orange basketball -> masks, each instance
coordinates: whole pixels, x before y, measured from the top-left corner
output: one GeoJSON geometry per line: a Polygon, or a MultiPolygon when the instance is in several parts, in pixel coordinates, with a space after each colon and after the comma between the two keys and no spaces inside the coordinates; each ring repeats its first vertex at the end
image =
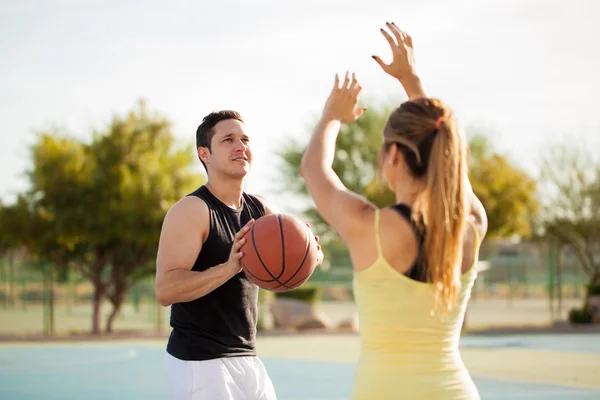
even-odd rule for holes
{"type": "Polygon", "coordinates": [[[309,279],[317,265],[318,259],[318,246],[313,233],[308,226],[295,217],[284,214],[270,214],[257,219],[254,223],[250,231],[245,235],[246,241],[241,249],[244,255],[241,260],[243,269],[248,278],[261,288],[275,292],[282,292],[291,290],[300,286],[309,279]]]}

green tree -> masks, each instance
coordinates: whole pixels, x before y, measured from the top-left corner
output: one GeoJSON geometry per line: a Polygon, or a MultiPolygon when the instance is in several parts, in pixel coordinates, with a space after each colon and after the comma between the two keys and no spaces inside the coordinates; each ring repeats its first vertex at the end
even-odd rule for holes
{"type": "Polygon", "coordinates": [[[136,281],[154,272],[154,261],[164,214],[172,204],[201,184],[201,177],[190,174],[190,168],[194,161],[192,148],[177,149],[168,121],[163,118],[149,116],[143,104],[125,118],[114,118],[107,135],[97,138],[91,145],[98,164],[95,187],[102,188],[102,203],[109,205],[98,210],[100,219],[108,222],[99,229],[114,240],[108,255],[111,272],[106,295],[113,307],[108,319],[106,329],[109,333],[127,292],[136,281]]]}
{"type": "Polygon", "coordinates": [[[14,213],[14,207],[9,206],[4,204],[0,200],[0,258],[4,257],[10,250],[14,250],[18,246],[18,242],[15,236],[12,231],[15,226],[14,222],[13,222],[15,218],[14,213]]]}
{"type": "MultiPolygon", "coordinates": [[[[367,197],[376,204],[383,205],[393,203],[393,194],[383,186],[377,183],[377,167],[380,149],[382,141],[381,134],[391,109],[383,107],[379,109],[369,109],[355,123],[343,125],[338,138],[333,168],[348,188],[367,197]]],[[[310,221],[312,229],[320,236],[320,242],[326,257],[338,264],[349,264],[349,258],[346,250],[337,233],[330,229],[313,206],[303,211],[306,217],[310,221]]],[[[300,162],[306,146],[303,142],[293,141],[280,153],[282,164],[282,179],[287,189],[307,197],[308,195],[303,179],[298,174],[300,162]]]]}
{"type": "Polygon", "coordinates": [[[158,115],[150,115],[141,101],[138,107],[123,117],[117,115],[104,132],[97,132],[90,144],[53,133],[41,134],[33,148],[33,167],[29,174],[35,206],[49,216],[53,226],[48,230],[56,237],[56,248],[68,253],[70,262],[94,287],[92,322],[92,333],[100,333],[101,301],[106,297],[113,306],[104,329],[109,333],[128,291],[136,281],[152,273],[163,216],[170,206],[202,182],[201,177],[192,174],[193,150],[189,147],[183,148],[177,147],[168,120],[158,115]]]}
{"type": "Polygon", "coordinates": [[[469,141],[470,156],[469,163],[469,176],[474,192],[484,205],[488,219],[488,238],[504,238],[513,236],[526,237],[531,236],[533,221],[539,210],[540,206],[537,196],[537,185],[535,180],[527,173],[512,163],[508,157],[493,150],[486,136],[477,133],[472,135],[469,141]]]}
{"type": "Polygon", "coordinates": [[[52,215],[48,214],[42,207],[37,206],[31,198],[26,195],[20,194],[15,203],[9,206],[5,206],[0,213],[2,224],[0,228],[0,237],[10,237],[10,245],[12,249],[26,249],[27,256],[42,273],[43,279],[43,295],[45,311],[44,334],[53,335],[55,331],[54,304],[54,284],[56,272],[68,263],[68,250],[58,242],[58,237],[54,228],[52,215]]]}
{"type": "MultiPolygon", "coordinates": [[[[542,185],[543,210],[539,219],[540,227],[546,235],[556,239],[561,247],[571,247],[582,269],[589,279],[588,296],[594,287],[600,287],[600,262],[598,256],[598,249],[600,249],[600,160],[594,157],[592,151],[579,147],[554,144],[548,149],[543,158],[541,179],[542,185]]],[[[587,305],[587,296],[585,301],[587,305]]]]}
{"type": "Polygon", "coordinates": [[[0,202],[0,270],[1,276],[5,277],[7,285],[7,291],[3,293],[4,298],[3,301],[5,306],[9,305],[14,305],[15,275],[15,254],[18,250],[19,246],[19,242],[17,238],[17,234],[19,227],[19,217],[14,205],[5,205],[0,202]]]}
{"type": "MultiPolygon", "coordinates": [[[[491,237],[505,237],[515,235],[528,235],[530,231],[530,218],[537,212],[536,188],[535,181],[525,172],[513,165],[507,157],[493,152],[486,137],[476,133],[470,140],[471,154],[470,165],[471,171],[470,176],[475,193],[481,198],[490,218],[489,231],[491,237]]],[[[377,168],[382,139],[382,132],[391,109],[387,107],[378,109],[371,108],[355,122],[343,126],[338,138],[333,168],[348,188],[366,197],[375,204],[382,207],[395,203],[395,197],[377,177],[377,168]]],[[[321,238],[324,254],[334,263],[349,265],[349,258],[341,241],[338,235],[327,226],[314,207],[309,207],[303,212],[321,238]]],[[[298,173],[301,158],[307,146],[296,141],[287,146],[280,155],[282,162],[282,180],[288,189],[306,196],[307,192],[298,173]]]]}

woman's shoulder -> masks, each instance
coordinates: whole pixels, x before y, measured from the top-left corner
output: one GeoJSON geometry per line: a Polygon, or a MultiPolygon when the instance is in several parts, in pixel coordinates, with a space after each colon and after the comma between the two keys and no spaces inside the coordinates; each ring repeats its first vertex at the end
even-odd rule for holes
{"type": "Polygon", "coordinates": [[[470,209],[469,218],[476,227],[481,241],[487,233],[488,227],[488,220],[486,211],[484,206],[477,196],[473,192],[470,199],[470,209]]]}

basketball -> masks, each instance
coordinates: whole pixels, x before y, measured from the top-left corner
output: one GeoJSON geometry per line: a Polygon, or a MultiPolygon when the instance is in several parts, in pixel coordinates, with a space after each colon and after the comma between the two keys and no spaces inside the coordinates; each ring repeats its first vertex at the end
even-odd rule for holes
{"type": "Polygon", "coordinates": [[[317,265],[318,259],[318,246],[313,233],[309,227],[298,219],[292,216],[284,214],[270,214],[257,219],[254,223],[250,231],[245,235],[246,241],[241,248],[243,255],[241,262],[244,272],[249,279],[261,288],[275,292],[282,292],[291,290],[300,286],[309,279],[317,265]]]}

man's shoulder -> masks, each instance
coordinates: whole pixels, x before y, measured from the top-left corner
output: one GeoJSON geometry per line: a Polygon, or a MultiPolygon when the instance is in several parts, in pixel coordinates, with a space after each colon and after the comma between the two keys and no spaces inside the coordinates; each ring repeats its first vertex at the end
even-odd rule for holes
{"type": "Polygon", "coordinates": [[[205,185],[202,185],[200,186],[192,192],[186,195],[182,200],[188,197],[191,197],[204,198],[208,195],[208,191],[205,185]]]}
{"type": "Polygon", "coordinates": [[[259,201],[266,204],[266,200],[264,196],[254,193],[245,192],[244,190],[243,194],[248,198],[250,198],[256,201],[259,201]]]}
{"type": "Polygon", "coordinates": [[[250,193],[244,192],[245,197],[255,203],[255,205],[259,206],[264,209],[265,214],[271,214],[275,213],[275,212],[272,206],[270,206],[268,202],[264,196],[254,193],[250,193]]]}
{"type": "Polygon", "coordinates": [[[184,219],[204,219],[208,214],[209,209],[207,204],[201,197],[190,195],[188,195],[179,200],[171,207],[167,213],[167,218],[184,219]]]}

